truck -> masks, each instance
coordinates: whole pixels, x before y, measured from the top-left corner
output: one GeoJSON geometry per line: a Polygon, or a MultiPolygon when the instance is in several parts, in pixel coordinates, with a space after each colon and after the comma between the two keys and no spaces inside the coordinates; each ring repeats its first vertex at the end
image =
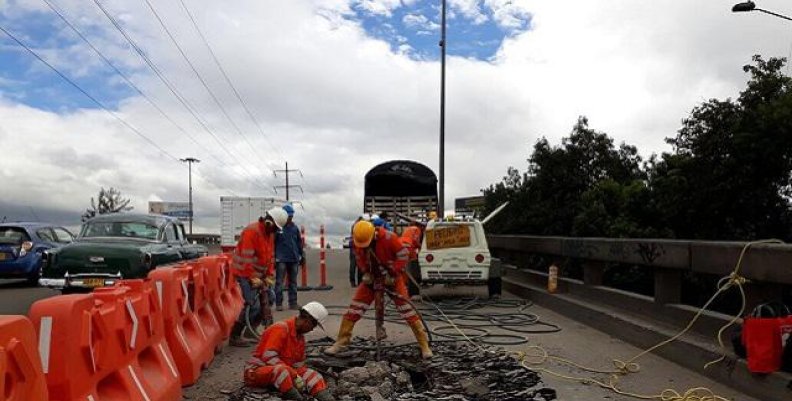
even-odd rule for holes
{"type": "Polygon", "coordinates": [[[249,224],[265,214],[267,210],[275,206],[279,206],[284,204],[287,200],[271,197],[251,197],[229,196],[223,196],[220,198],[221,208],[221,247],[223,252],[229,252],[234,249],[240,237],[242,230],[249,224]]]}
{"type": "Polygon", "coordinates": [[[399,214],[413,218],[425,220],[428,211],[437,211],[438,200],[437,191],[437,178],[433,171],[423,164],[414,161],[404,160],[394,160],[380,164],[369,170],[365,176],[365,185],[363,213],[380,215],[386,214],[388,221],[400,232],[406,224],[405,220],[397,218],[399,214]]]}

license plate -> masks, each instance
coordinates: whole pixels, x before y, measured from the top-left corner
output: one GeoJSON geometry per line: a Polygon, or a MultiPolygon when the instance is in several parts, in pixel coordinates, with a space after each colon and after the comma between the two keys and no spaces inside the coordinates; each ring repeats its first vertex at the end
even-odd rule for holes
{"type": "Polygon", "coordinates": [[[83,285],[86,287],[100,287],[104,286],[105,280],[100,278],[89,278],[83,280],[83,285]]]}

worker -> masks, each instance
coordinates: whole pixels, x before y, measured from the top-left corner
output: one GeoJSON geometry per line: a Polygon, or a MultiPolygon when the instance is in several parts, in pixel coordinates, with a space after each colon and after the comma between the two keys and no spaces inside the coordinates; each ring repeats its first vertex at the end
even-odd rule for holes
{"type": "Polygon", "coordinates": [[[422,243],[423,231],[422,224],[416,221],[412,221],[409,226],[404,229],[400,238],[404,246],[408,249],[409,255],[409,261],[405,273],[405,281],[407,285],[409,295],[412,301],[421,301],[420,292],[420,268],[418,256],[422,243]]]}
{"type": "Polygon", "coordinates": [[[245,329],[256,330],[258,325],[262,322],[266,325],[271,317],[268,302],[258,302],[257,298],[261,298],[262,291],[268,291],[274,283],[274,243],[275,233],[285,225],[288,217],[286,212],[280,207],[275,207],[270,209],[260,218],[243,229],[234,252],[232,266],[235,277],[241,289],[245,304],[232,330],[230,341],[231,346],[244,347],[254,345],[242,337],[242,333],[245,329]]]}
{"type": "Polygon", "coordinates": [[[256,387],[274,386],[286,399],[303,400],[302,391],[319,401],[332,401],[333,398],[322,375],[306,366],[305,343],[304,335],[318,326],[322,328],[322,324],[328,315],[326,308],[318,302],[310,302],[299,310],[299,314],[295,317],[280,321],[270,326],[263,332],[259,343],[246,365],[244,375],[244,381],[247,386],[256,387]]]}
{"type": "Polygon", "coordinates": [[[294,224],[293,219],[295,211],[291,204],[287,204],[282,207],[288,217],[286,223],[276,235],[275,244],[276,280],[274,289],[276,309],[279,311],[283,311],[283,291],[284,279],[288,278],[288,304],[290,310],[298,310],[297,297],[297,277],[298,267],[304,257],[301,237],[299,228],[294,224]]]}
{"type": "MultiPolygon", "coordinates": [[[[375,228],[371,222],[365,221],[360,221],[353,227],[353,236],[358,268],[365,273],[362,282],[358,287],[349,308],[343,317],[340,329],[335,343],[323,351],[329,355],[336,355],[349,345],[355,323],[360,320],[376,296],[373,286],[376,275],[384,280],[386,292],[395,304],[403,319],[407,321],[413,332],[420,348],[421,356],[425,359],[432,358],[432,353],[428,341],[428,337],[418,313],[409,303],[403,272],[408,260],[408,251],[395,233],[386,230],[382,227],[375,228]]],[[[376,333],[379,338],[381,333],[376,333]]]]}

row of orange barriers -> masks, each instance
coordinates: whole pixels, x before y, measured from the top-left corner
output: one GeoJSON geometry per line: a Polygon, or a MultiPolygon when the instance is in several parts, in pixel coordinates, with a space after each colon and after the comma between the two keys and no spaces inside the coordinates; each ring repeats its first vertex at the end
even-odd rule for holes
{"type": "Polygon", "coordinates": [[[182,396],[182,387],[194,384],[230,335],[231,329],[243,305],[240,289],[230,271],[229,258],[224,255],[217,255],[152,270],[146,280],[121,280],[111,287],[99,288],[88,294],[62,295],[38,301],[31,306],[29,316],[0,316],[0,379],[0,401],[179,401],[182,396]]]}

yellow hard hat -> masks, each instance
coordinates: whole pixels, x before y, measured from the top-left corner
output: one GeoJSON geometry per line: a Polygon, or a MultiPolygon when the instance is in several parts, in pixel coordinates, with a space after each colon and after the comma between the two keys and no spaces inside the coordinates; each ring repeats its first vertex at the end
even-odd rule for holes
{"type": "Polygon", "coordinates": [[[434,211],[430,211],[428,215],[429,220],[432,220],[437,218],[437,213],[434,211]]]}
{"type": "Polygon", "coordinates": [[[375,231],[375,227],[372,223],[368,221],[363,220],[356,223],[353,227],[352,233],[354,246],[360,248],[364,248],[368,247],[373,239],[375,231]]]}

